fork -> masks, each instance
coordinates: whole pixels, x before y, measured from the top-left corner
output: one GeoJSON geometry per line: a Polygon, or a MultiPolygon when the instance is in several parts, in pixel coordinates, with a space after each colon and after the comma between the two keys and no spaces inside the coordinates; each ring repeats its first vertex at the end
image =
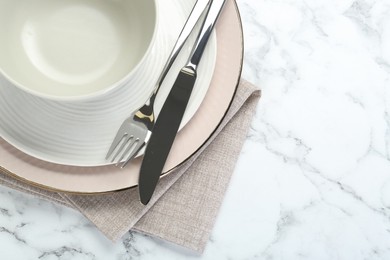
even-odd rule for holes
{"type": "Polygon", "coordinates": [[[176,42],[158,79],[152,94],[143,106],[126,118],[120,127],[106,155],[106,161],[111,157],[111,162],[116,162],[116,166],[123,168],[128,164],[128,162],[136,156],[146,144],[150,138],[155,121],[154,108],[154,102],[161,86],[167,74],[195,26],[206,8],[208,7],[210,0],[197,0],[176,42]]]}

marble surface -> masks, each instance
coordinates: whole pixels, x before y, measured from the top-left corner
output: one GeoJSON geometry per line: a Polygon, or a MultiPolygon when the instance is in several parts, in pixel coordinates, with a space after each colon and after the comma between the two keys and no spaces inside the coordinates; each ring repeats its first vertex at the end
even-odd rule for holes
{"type": "Polygon", "coordinates": [[[0,186],[0,259],[44,259],[277,259],[363,259],[390,259],[390,0],[238,0],[243,21],[245,38],[245,55],[243,77],[262,87],[263,95],[211,238],[203,255],[199,256],[170,244],[134,233],[129,234],[116,244],[111,243],[77,212],[0,186]]]}

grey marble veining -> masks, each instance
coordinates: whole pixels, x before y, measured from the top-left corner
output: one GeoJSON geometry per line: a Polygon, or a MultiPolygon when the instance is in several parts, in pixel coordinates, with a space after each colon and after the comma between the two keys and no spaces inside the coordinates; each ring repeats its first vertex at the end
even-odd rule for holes
{"type": "Polygon", "coordinates": [[[390,259],[390,0],[238,0],[243,22],[245,38],[245,53],[243,77],[261,87],[263,95],[207,249],[201,257],[162,241],[131,232],[115,245],[106,239],[76,211],[0,187],[0,259],[226,259],[340,259],[345,260],[390,259]]]}

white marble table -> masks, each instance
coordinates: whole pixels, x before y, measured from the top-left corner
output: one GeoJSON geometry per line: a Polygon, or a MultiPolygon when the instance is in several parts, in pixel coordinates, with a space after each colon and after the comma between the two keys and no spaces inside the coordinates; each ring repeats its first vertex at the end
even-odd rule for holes
{"type": "Polygon", "coordinates": [[[192,259],[343,259],[359,260],[390,259],[390,0],[238,0],[243,20],[246,43],[243,77],[263,88],[263,96],[210,241],[204,254],[200,257],[178,247],[137,234],[129,234],[120,242],[112,244],[77,212],[1,187],[0,192],[0,260],[37,259],[192,259]]]}

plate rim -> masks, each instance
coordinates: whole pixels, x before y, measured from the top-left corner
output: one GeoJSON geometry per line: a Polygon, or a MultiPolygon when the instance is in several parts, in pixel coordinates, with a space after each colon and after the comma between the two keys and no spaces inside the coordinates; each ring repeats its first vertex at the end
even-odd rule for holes
{"type": "MultiPolygon", "coordinates": [[[[199,150],[203,148],[206,143],[211,139],[217,130],[220,126],[227,114],[230,109],[238,89],[239,84],[241,79],[243,67],[245,47],[244,42],[244,35],[241,15],[236,0],[231,0],[234,6],[234,10],[237,16],[240,29],[241,45],[241,57],[239,66],[238,75],[233,92],[228,105],[225,110],[223,115],[212,132],[208,136],[202,144],[185,159],[174,167],[168,170],[161,174],[161,177],[165,177],[178,168],[190,160],[199,150]]],[[[0,165],[0,171],[5,174],[13,178],[31,186],[42,189],[46,191],[53,192],[59,192],[74,195],[84,195],[91,196],[98,195],[111,194],[133,189],[139,185],[137,184],[133,185],[123,188],[113,189],[115,190],[89,192],[83,191],[74,191],[57,188],[29,180],[16,174],[11,171],[0,165]]]]}
{"type": "MultiPolygon", "coordinates": [[[[233,102],[235,96],[237,92],[238,88],[241,78],[243,68],[244,52],[244,38],[243,31],[242,20],[238,6],[236,0],[231,0],[234,2],[234,6],[236,13],[238,17],[239,25],[241,29],[240,31],[241,35],[241,58],[239,68],[239,73],[232,96],[226,109],[223,115],[220,119],[215,128],[209,135],[203,143],[190,155],[184,160],[180,163],[174,167],[161,174],[160,177],[164,177],[184,164],[195,155],[198,151],[202,149],[205,144],[213,137],[215,133],[221,125],[228,112],[230,109],[233,102]]],[[[135,185],[130,188],[133,188],[137,186],[138,185],[135,185]]]]}

